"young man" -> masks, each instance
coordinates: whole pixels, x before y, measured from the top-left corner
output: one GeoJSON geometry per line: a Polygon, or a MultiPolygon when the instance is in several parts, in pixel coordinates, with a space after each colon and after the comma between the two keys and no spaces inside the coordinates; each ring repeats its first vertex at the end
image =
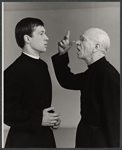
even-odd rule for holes
{"type": "Polygon", "coordinates": [[[9,125],[10,129],[5,146],[7,148],[47,148],[55,148],[56,146],[52,129],[58,128],[60,124],[59,113],[53,112],[54,107],[51,107],[52,95],[52,86],[47,64],[42,60],[40,58],[40,54],[46,51],[49,38],[46,35],[46,31],[44,27],[44,23],[40,20],[36,18],[24,18],[16,25],[15,32],[16,41],[18,45],[22,48],[22,52],[21,56],[17,58],[15,62],[8,67],[4,72],[4,120],[5,124],[9,125]]]}
{"type": "Polygon", "coordinates": [[[84,32],[84,34],[80,36],[80,39],[76,42],[77,48],[77,57],[84,60],[88,66],[88,69],[84,72],[77,74],[73,74],[68,66],[69,63],[68,52],[74,42],[75,41],[69,42],[70,32],[67,34],[61,42],[59,42],[58,47],[59,53],[53,56],[52,59],[57,79],[62,87],[73,90],[81,90],[81,119],[78,126],[76,136],[76,148],[89,147],[99,148],[102,147],[119,147],[120,145],[120,87],[120,76],[117,70],[106,60],[105,55],[108,50],[109,50],[110,46],[110,40],[108,34],[102,30],[97,28],[90,28],[84,32]]]}

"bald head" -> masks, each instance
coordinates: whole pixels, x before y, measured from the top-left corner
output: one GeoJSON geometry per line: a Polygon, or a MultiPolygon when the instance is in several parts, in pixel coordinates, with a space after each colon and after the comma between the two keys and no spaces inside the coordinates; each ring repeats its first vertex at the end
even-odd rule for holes
{"type": "Polygon", "coordinates": [[[101,29],[97,28],[91,28],[87,30],[86,30],[83,35],[87,37],[88,39],[95,43],[99,43],[100,44],[102,48],[102,52],[105,54],[110,48],[110,39],[107,33],[101,29]]]}

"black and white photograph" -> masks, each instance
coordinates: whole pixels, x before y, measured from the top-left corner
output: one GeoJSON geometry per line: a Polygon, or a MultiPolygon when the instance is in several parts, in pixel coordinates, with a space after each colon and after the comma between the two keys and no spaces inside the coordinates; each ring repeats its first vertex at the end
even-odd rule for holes
{"type": "Polygon", "coordinates": [[[120,28],[120,2],[60,2],[2,2],[2,148],[121,148],[121,120],[120,75],[120,28]]]}

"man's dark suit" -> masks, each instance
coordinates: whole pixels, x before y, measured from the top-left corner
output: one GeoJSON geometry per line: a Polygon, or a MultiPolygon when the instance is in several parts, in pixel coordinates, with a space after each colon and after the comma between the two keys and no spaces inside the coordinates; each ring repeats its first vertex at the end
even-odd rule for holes
{"type": "Polygon", "coordinates": [[[52,130],[48,127],[41,126],[43,109],[47,108],[51,106],[52,96],[52,86],[49,73],[48,68],[46,63],[40,59],[35,59],[28,56],[22,53],[22,55],[11,65],[4,71],[4,123],[10,126],[10,130],[7,139],[5,147],[8,148],[33,148],[50,147],[48,148],[54,147],[55,149],[55,142],[52,130]]]}
{"type": "Polygon", "coordinates": [[[77,129],[76,140],[76,147],[119,147],[120,133],[120,76],[116,69],[107,61],[105,57],[102,58],[92,64],[88,66],[88,68],[85,72],[77,74],[73,74],[68,66],[69,62],[68,53],[64,53],[66,54],[59,56],[59,54],[54,55],[52,58],[54,68],[57,79],[62,87],[73,90],[80,90],[81,92],[81,121],[80,121],[77,129]]]}

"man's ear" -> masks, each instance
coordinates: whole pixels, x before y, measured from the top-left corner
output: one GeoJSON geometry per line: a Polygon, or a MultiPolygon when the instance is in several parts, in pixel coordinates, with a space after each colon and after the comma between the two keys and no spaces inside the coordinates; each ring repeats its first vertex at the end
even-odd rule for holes
{"type": "Polygon", "coordinates": [[[24,39],[25,43],[28,43],[29,44],[31,40],[30,37],[31,36],[25,35],[24,34],[24,39]]]}
{"type": "Polygon", "coordinates": [[[97,52],[100,48],[101,45],[98,43],[96,43],[95,48],[94,46],[93,52],[97,52]]]}

